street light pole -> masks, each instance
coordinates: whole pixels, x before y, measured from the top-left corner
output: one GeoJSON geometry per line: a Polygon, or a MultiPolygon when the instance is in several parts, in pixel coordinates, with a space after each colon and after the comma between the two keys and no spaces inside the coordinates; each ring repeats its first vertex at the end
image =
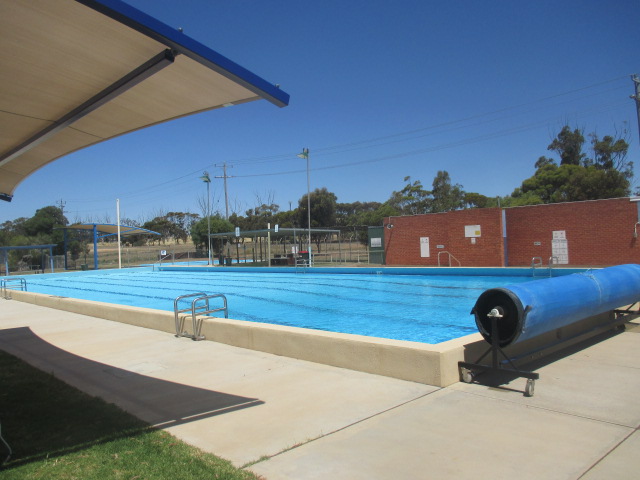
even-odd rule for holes
{"type": "Polygon", "coordinates": [[[118,268],[120,269],[122,268],[121,255],[121,234],[120,211],[120,204],[119,199],[116,199],[116,204],[117,226],[117,231],[118,253],[118,268]]]}
{"type": "Polygon", "coordinates": [[[635,94],[630,97],[635,100],[638,120],[638,125],[639,133],[640,135],[640,76],[636,74],[631,76],[635,89],[635,94]]]}
{"type": "Polygon", "coordinates": [[[211,248],[211,240],[210,233],[211,235],[210,220],[210,186],[211,180],[209,175],[207,171],[205,171],[200,179],[206,183],[207,189],[207,210],[206,208],[208,233],[207,237],[208,253],[208,265],[212,265],[211,248]]]}
{"type": "Polygon", "coordinates": [[[308,250],[307,248],[308,256],[308,265],[311,266],[312,264],[311,241],[311,228],[310,193],[310,186],[309,149],[304,147],[302,153],[298,154],[297,157],[306,159],[307,175],[307,192],[308,214],[308,250]]]}

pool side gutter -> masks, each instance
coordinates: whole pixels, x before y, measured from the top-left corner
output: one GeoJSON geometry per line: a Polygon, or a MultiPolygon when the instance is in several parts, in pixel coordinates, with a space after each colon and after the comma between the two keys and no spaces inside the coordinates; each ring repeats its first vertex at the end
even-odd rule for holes
{"type": "MultiPolygon", "coordinates": [[[[348,274],[407,275],[442,275],[465,276],[517,276],[532,277],[534,273],[531,267],[401,267],[371,266],[347,267],[343,266],[319,267],[292,267],[280,266],[276,267],[242,266],[174,265],[153,265],[153,270],[172,272],[179,271],[204,272],[267,273],[287,273],[348,274]]],[[[538,269],[537,276],[560,276],[583,272],[589,269],[583,268],[572,268],[556,267],[550,270],[546,268],[538,269]]]]}
{"type": "MultiPolygon", "coordinates": [[[[436,344],[394,340],[237,320],[210,317],[203,320],[202,333],[208,340],[248,349],[369,373],[441,387],[447,386],[459,381],[458,362],[465,359],[472,352],[480,351],[485,344],[479,333],[436,344]]],[[[12,291],[13,300],[162,331],[175,334],[174,313],[146,308],[126,306],[22,291],[12,291]]],[[[187,337],[176,338],[176,342],[192,342],[187,337]]],[[[189,318],[184,324],[186,331],[192,326],[189,318]]]]}

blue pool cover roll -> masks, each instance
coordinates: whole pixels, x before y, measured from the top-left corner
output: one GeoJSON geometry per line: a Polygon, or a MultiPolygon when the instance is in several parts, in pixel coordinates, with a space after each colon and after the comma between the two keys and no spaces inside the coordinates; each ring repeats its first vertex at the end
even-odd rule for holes
{"type": "Polygon", "coordinates": [[[499,346],[504,347],[513,343],[523,341],[574,323],[586,318],[613,310],[640,301],[640,264],[627,264],[563,276],[486,290],[481,294],[472,310],[479,331],[487,341],[491,342],[491,322],[487,315],[496,307],[503,317],[498,320],[499,346]]]}

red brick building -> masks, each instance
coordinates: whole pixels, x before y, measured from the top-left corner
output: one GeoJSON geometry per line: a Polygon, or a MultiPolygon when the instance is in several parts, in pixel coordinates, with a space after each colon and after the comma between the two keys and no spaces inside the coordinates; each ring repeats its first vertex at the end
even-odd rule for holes
{"type": "Polygon", "coordinates": [[[469,209],[444,213],[385,218],[385,256],[387,265],[456,266],[530,266],[533,258],[547,265],[552,257],[555,264],[575,266],[603,266],[630,263],[640,263],[640,217],[639,198],[619,198],[612,199],[506,208],[469,209]]]}

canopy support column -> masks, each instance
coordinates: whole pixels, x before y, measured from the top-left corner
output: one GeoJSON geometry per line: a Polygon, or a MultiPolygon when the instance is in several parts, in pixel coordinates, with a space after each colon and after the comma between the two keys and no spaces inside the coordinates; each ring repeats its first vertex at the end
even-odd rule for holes
{"type": "Polygon", "coordinates": [[[64,246],[64,271],[68,270],[67,252],[68,248],[68,233],[66,227],[64,230],[63,228],[64,246]]]}
{"type": "Polygon", "coordinates": [[[95,223],[93,226],[93,235],[94,255],[94,269],[98,271],[98,258],[97,241],[98,237],[97,232],[97,226],[95,223]]]}

